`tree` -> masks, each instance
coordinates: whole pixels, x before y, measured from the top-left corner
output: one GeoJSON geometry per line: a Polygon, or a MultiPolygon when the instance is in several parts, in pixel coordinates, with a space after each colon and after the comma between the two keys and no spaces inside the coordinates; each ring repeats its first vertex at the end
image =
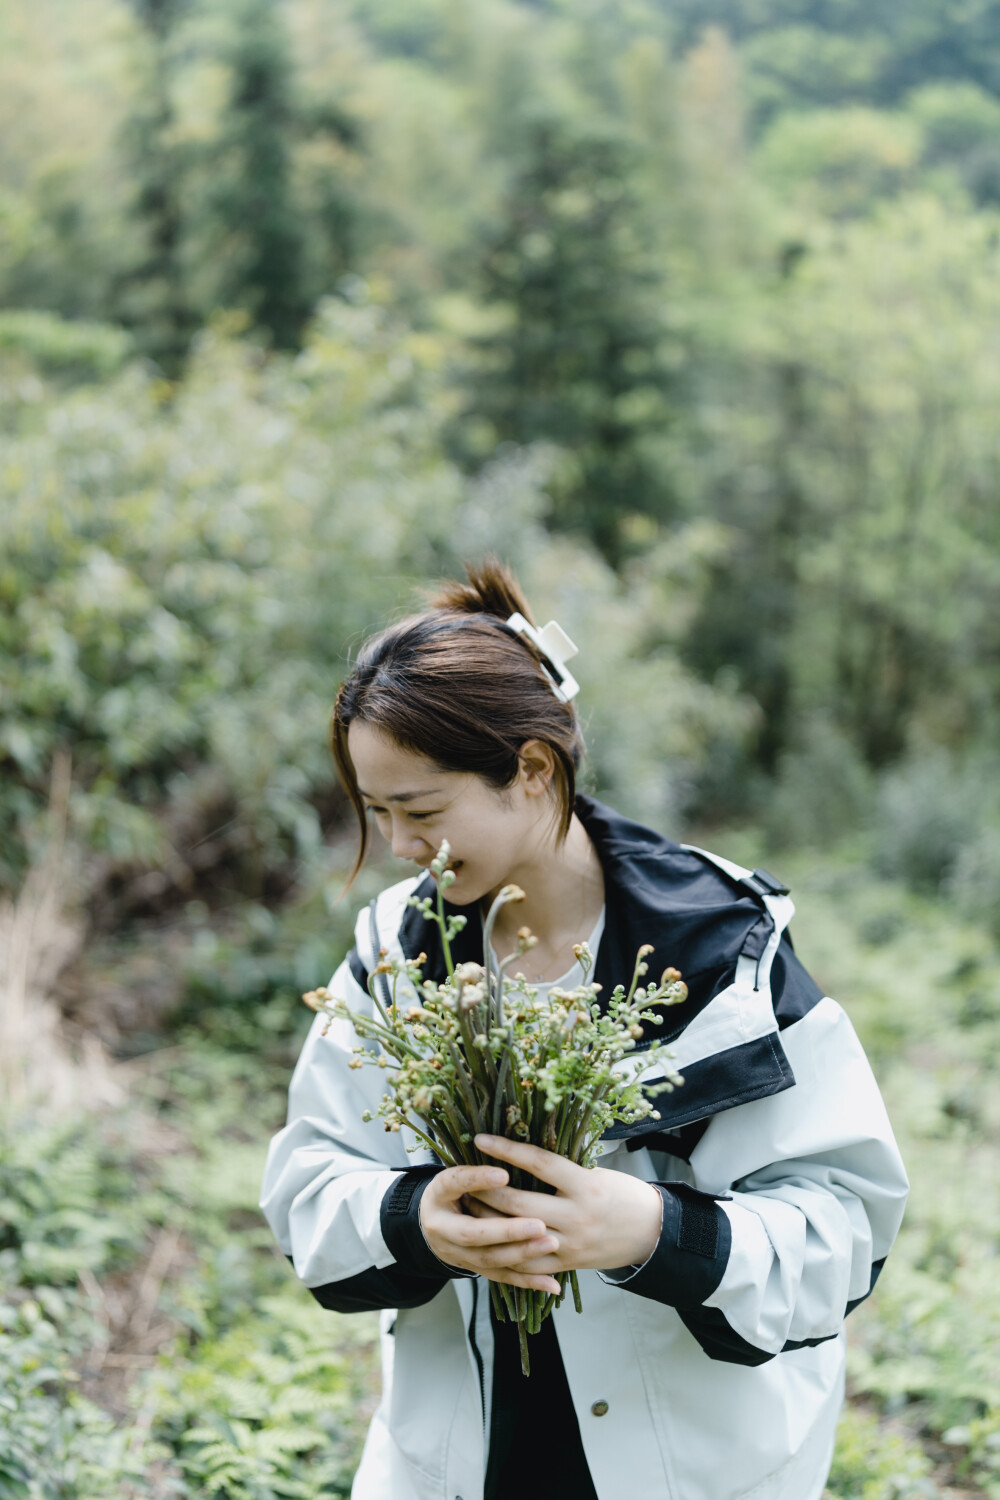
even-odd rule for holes
{"type": "Polygon", "coordinates": [[[247,310],[255,325],[267,331],[279,347],[295,347],[310,309],[303,276],[305,232],[293,195],[291,157],[297,118],[292,65],[280,7],[272,0],[239,0],[230,52],[231,86],[217,157],[220,180],[212,194],[221,269],[218,291],[223,303],[247,310]]]}
{"type": "MultiPolygon", "coordinates": [[[[705,680],[727,671],[764,709],[758,763],[772,771],[808,720],[822,713],[867,765],[880,769],[900,757],[915,739],[957,748],[995,740],[1000,640],[995,603],[1000,577],[995,491],[1000,462],[993,410],[1000,387],[1000,369],[993,332],[998,314],[996,231],[986,215],[950,212],[928,198],[904,200],[874,223],[856,221],[785,261],[785,272],[758,301],[728,306],[729,349],[715,349],[716,369],[696,372],[701,394],[687,437],[700,478],[692,506],[724,522],[730,545],[717,561],[687,637],[685,659],[705,680]]],[[[702,348],[694,357],[704,367],[713,357],[702,348]]]]}
{"type": "Polygon", "coordinates": [[[633,183],[637,146],[615,127],[546,112],[524,124],[520,154],[494,230],[484,239],[479,270],[482,298],[496,316],[497,330],[477,340],[480,362],[472,380],[471,410],[488,421],[493,441],[523,444],[544,440],[563,448],[571,460],[554,488],[552,521],[559,527],[586,531],[614,562],[623,555],[626,519],[633,514],[669,515],[672,501],[655,457],[655,438],[667,419],[669,382],[664,361],[663,287],[653,259],[633,183]]]}
{"type": "Polygon", "coordinates": [[[170,373],[175,373],[187,349],[196,321],[188,297],[181,255],[185,228],[182,204],[186,155],[176,142],[177,121],[173,95],[173,41],[189,0],[132,0],[146,40],[143,76],[125,132],[125,154],[135,180],[132,214],[140,229],[142,248],[138,259],[122,276],[117,296],[118,314],[127,325],[135,329],[141,346],[170,373]]]}

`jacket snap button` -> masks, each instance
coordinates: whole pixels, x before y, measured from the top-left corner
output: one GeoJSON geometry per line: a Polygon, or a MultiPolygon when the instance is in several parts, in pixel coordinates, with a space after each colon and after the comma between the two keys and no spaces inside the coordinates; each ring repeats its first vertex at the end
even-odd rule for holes
{"type": "Polygon", "coordinates": [[[606,1414],[609,1409],[608,1401],[600,1400],[593,1403],[591,1410],[592,1414],[596,1417],[600,1417],[606,1414]]]}

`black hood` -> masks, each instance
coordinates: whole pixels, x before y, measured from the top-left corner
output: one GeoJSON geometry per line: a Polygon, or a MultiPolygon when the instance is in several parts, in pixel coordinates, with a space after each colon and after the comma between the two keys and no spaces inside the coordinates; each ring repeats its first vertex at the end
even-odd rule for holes
{"type": "MultiPolygon", "coordinates": [[[[657,1035],[661,1039],[676,1038],[732,979],[741,954],[759,960],[774,926],[760,891],[784,889],[761,871],[749,882],[730,877],[705,858],[583,794],[574,806],[601,860],[605,881],[606,921],[593,976],[607,998],[618,983],[629,986],[639,946],[649,943],[655,951],[647,957],[650,978],[657,979],[668,965],[679,969],[689,990],[688,1000],[667,1015],[675,1024],[657,1035]]],[[[736,1046],[687,1068],[683,1087],[656,1100],[662,1123],[647,1121],[636,1127],[613,1127],[609,1138],[662,1132],[791,1086],[795,1081],[776,1035],[736,1046]]],[[[398,933],[406,957],[425,952],[424,977],[441,982],[447,977],[439,930],[411,906],[398,933]]],[[[797,1019],[821,995],[782,940],[782,961],[771,975],[784,992],[791,964],[797,984],[788,988],[789,1020],[797,1019]]],[[[478,910],[445,904],[446,914],[466,916],[466,926],[451,945],[454,962],[483,961],[482,925],[478,910]]],[[[415,889],[420,897],[433,894],[436,885],[429,875],[415,889]]]]}
{"type": "MultiPolygon", "coordinates": [[[[670,1034],[677,1035],[731,978],[740,952],[759,954],[773,928],[763,900],[746,891],[697,854],[582,794],[574,806],[601,860],[605,883],[606,919],[594,976],[606,998],[620,982],[628,988],[639,947],[650,942],[655,949],[648,959],[650,976],[657,978],[668,965],[678,968],[689,988],[689,997],[670,1034]]],[[[438,928],[412,907],[404,918],[399,937],[406,956],[427,953],[424,975],[441,983],[447,976],[438,928]]],[[[452,945],[454,962],[483,961],[481,917],[475,908],[454,906],[445,901],[446,914],[467,917],[467,926],[452,945]]],[[[429,875],[416,887],[419,897],[434,894],[436,884],[429,875]]]]}

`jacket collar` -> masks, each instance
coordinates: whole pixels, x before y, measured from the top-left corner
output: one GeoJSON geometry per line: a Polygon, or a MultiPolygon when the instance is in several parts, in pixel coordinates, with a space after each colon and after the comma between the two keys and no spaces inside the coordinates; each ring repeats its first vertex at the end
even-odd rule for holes
{"type": "MultiPolygon", "coordinates": [[[[680,1067],[686,1082],[673,1093],[658,1095],[656,1106],[662,1120],[612,1128],[609,1138],[666,1132],[738,1104],[779,1092],[795,1083],[775,1026],[758,1027],[748,1040],[741,1025],[727,1026],[727,1002],[741,954],[758,958],[774,929],[765,902],[697,854],[582,794],[575,808],[601,860],[605,882],[606,920],[594,974],[606,997],[618,983],[629,984],[639,946],[651,942],[654,950],[647,960],[651,977],[671,965],[680,970],[689,989],[689,999],[667,1016],[674,1025],[661,1034],[687,1052],[681,1040],[698,1017],[697,1031],[713,1036],[711,1050],[680,1067]]],[[[426,952],[425,976],[441,982],[447,974],[438,929],[410,907],[400,927],[399,939],[407,957],[426,952]]],[[[451,945],[454,962],[483,961],[482,924],[477,912],[444,903],[447,914],[467,916],[467,924],[451,945]]],[[[427,875],[415,889],[420,897],[434,893],[434,881],[427,875]]]]}

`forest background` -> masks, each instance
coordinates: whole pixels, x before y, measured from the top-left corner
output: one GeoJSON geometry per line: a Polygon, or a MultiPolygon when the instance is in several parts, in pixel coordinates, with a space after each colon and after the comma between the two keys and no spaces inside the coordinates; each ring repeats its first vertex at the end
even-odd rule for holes
{"type": "Polygon", "coordinates": [[[0,11],[0,1083],[0,1500],[178,1497],[237,1500],[346,1495],[376,1384],[371,1320],[318,1316],[255,1211],[260,1169],[308,1018],[297,995],[327,978],[348,944],[354,906],[399,871],[383,858],[340,903],[353,838],[324,744],[326,715],[353,646],[434,578],[494,549],[517,566],[543,621],[554,615],[577,641],[591,787],[631,815],[785,876],[797,900],[796,944],[820,982],[848,1006],[882,1082],[915,1186],[906,1226],[875,1298],[851,1318],[850,1393],[829,1494],[843,1500],[1000,1495],[1000,1143],[1000,608],[1000,3],[970,0],[5,0],[0,11]]]}

